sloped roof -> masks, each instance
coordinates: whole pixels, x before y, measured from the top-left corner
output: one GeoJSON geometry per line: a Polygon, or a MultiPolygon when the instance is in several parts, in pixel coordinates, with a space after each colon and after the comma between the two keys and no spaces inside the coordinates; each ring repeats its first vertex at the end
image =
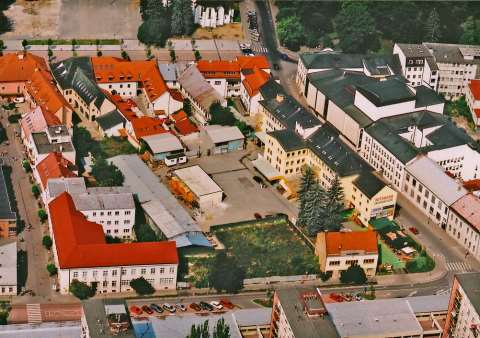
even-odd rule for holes
{"type": "Polygon", "coordinates": [[[103,130],[105,131],[111,128],[121,124],[125,124],[126,120],[120,112],[116,109],[108,113],[102,115],[96,118],[96,121],[102,129],[103,130]]]}
{"type": "Polygon", "coordinates": [[[277,140],[281,145],[284,151],[289,152],[307,148],[307,143],[294,131],[290,129],[281,129],[283,130],[278,130],[267,133],[269,135],[277,140]]]}
{"type": "Polygon", "coordinates": [[[132,125],[134,131],[135,137],[139,140],[146,136],[164,133],[169,132],[163,127],[164,119],[155,118],[148,116],[143,116],[135,118],[130,121],[132,125]]]}
{"type": "Polygon", "coordinates": [[[73,171],[77,170],[74,164],[73,164],[62,156],[62,154],[57,152],[52,152],[47,155],[42,161],[37,164],[36,169],[40,177],[41,183],[43,188],[46,189],[48,180],[53,178],[70,177],[75,177],[77,176],[73,171]]]}
{"type": "Polygon", "coordinates": [[[469,84],[469,88],[475,100],[480,100],[480,80],[474,79],[475,80],[471,80],[469,84]]]}
{"type": "Polygon", "coordinates": [[[9,192],[7,187],[6,180],[4,174],[4,168],[0,164],[0,219],[7,220],[16,220],[16,213],[13,208],[13,206],[11,202],[10,197],[13,192],[9,192]]]}
{"type": "Polygon", "coordinates": [[[170,241],[156,242],[128,243],[107,244],[102,226],[96,223],[88,221],[84,215],[76,209],[73,200],[68,193],[64,192],[48,204],[51,224],[60,267],[62,269],[116,266],[143,265],[166,264],[178,264],[178,258],[175,243],[170,241]]]}
{"type": "Polygon", "coordinates": [[[61,123],[57,116],[49,112],[43,111],[41,106],[37,106],[26,114],[23,117],[20,122],[21,127],[27,140],[32,132],[40,132],[45,130],[49,126],[53,126],[60,125],[61,123]]]}
{"type": "Polygon", "coordinates": [[[386,185],[386,184],[371,172],[362,172],[352,183],[366,196],[370,199],[382,190],[386,185]]]}
{"type": "Polygon", "coordinates": [[[30,79],[32,75],[36,69],[44,70],[48,69],[47,65],[44,59],[40,57],[33,54],[27,53],[19,53],[17,54],[11,53],[4,55],[0,57],[0,82],[24,82],[30,79]]]}
{"type": "Polygon", "coordinates": [[[476,196],[472,194],[467,194],[459,199],[451,205],[451,208],[477,230],[477,232],[480,232],[480,199],[476,196]]]}
{"type": "Polygon", "coordinates": [[[182,145],[178,138],[170,133],[164,133],[162,134],[157,134],[143,137],[144,142],[146,143],[154,154],[174,151],[183,149],[182,145]]]}
{"type": "Polygon", "coordinates": [[[325,232],[326,251],[327,255],[340,255],[344,252],[360,250],[363,250],[367,253],[378,253],[378,247],[377,232],[375,231],[370,230],[366,231],[338,232],[325,232]]]}
{"type": "Polygon", "coordinates": [[[253,56],[239,56],[237,57],[237,61],[239,65],[241,70],[246,69],[251,69],[255,68],[262,69],[269,69],[270,67],[267,57],[264,55],[257,55],[253,56]]]}
{"type": "Polygon", "coordinates": [[[231,141],[238,140],[243,140],[245,137],[241,132],[238,127],[234,126],[209,125],[204,128],[207,134],[213,143],[218,143],[231,141]]]}
{"type": "Polygon", "coordinates": [[[151,102],[155,101],[159,97],[167,91],[167,87],[157,66],[157,62],[152,60],[138,61],[131,61],[109,56],[103,56],[101,57],[92,57],[91,59],[96,81],[100,83],[136,82],[140,82],[148,97],[151,102]]]}
{"type": "Polygon", "coordinates": [[[267,82],[270,77],[270,75],[264,71],[256,67],[246,74],[244,79],[242,82],[249,96],[252,97],[259,93],[259,89],[267,82]]]}

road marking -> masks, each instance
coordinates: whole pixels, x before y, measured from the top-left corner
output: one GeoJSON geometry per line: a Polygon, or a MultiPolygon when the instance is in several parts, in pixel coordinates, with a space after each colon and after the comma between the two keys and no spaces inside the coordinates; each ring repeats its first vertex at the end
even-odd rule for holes
{"type": "Polygon", "coordinates": [[[461,262],[447,262],[446,265],[447,270],[449,271],[462,272],[466,272],[471,271],[473,270],[469,263],[461,262]]]}

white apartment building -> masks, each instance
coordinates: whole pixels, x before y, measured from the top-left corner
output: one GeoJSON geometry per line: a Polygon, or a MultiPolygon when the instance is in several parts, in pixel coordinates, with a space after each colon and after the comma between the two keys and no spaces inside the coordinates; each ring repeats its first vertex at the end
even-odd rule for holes
{"type": "Polygon", "coordinates": [[[364,270],[367,277],[373,277],[376,273],[378,258],[378,244],[377,233],[374,231],[357,231],[353,232],[318,232],[315,248],[315,254],[319,257],[320,270],[323,272],[331,272],[333,280],[337,280],[341,277],[341,272],[346,270],[352,265],[358,265],[364,270]]]}
{"type": "Polygon", "coordinates": [[[17,243],[16,238],[7,238],[5,239],[0,239],[0,296],[17,296],[17,243]]]}
{"type": "Polygon", "coordinates": [[[406,173],[402,191],[407,198],[426,215],[429,217],[429,222],[439,225],[444,229],[446,229],[450,213],[450,206],[462,197],[468,193],[460,183],[446,174],[441,166],[425,156],[420,156],[406,166],[406,173]]]}
{"type": "Polygon", "coordinates": [[[467,251],[480,262],[480,199],[476,196],[472,194],[467,194],[459,199],[451,205],[450,215],[448,219],[446,231],[453,238],[467,251]]]}
{"type": "Polygon", "coordinates": [[[480,284],[480,273],[465,273],[455,275],[451,291],[448,313],[443,333],[443,338],[477,338],[480,334],[480,305],[478,295],[478,287],[480,284]]]}
{"type": "Polygon", "coordinates": [[[476,127],[480,127],[480,80],[471,80],[468,87],[466,95],[466,101],[470,110],[471,115],[476,127]]]}
{"type": "Polygon", "coordinates": [[[469,82],[478,77],[478,67],[480,55],[480,47],[478,46],[438,43],[425,43],[421,44],[396,44],[394,47],[394,53],[398,55],[401,62],[403,75],[406,77],[410,75],[409,81],[418,85],[418,77],[421,76],[421,83],[429,86],[445,96],[448,100],[457,99],[466,94],[469,82]]]}
{"type": "Polygon", "coordinates": [[[55,264],[58,268],[58,283],[61,294],[67,294],[71,283],[75,280],[86,283],[101,293],[110,293],[131,291],[130,280],[143,277],[157,290],[176,290],[176,282],[178,259],[175,242],[171,241],[155,242],[107,244],[102,226],[88,220],[81,212],[77,210],[71,196],[66,191],[54,199],[48,204],[50,233],[54,243],[52,249],[55,264]]]}
{"type": "Polygon", "coordinates": [[[132,98],[136,97],[138,88],[138,83],[134,81],[130,81],[125,78],[124,81],[117,82],[103,83],[98,83],[98,86],[102,89],[107,91],[112,94],[115,93],[119,95],[123,98],[132,98]]]}
{"type": "Polygon", "coordinates": [[[125,239],[134,239],[133,227],[135,220],[135,205],[133,195],[129,189],[125,187],[86,187],[84,178],[65,178],[49,179],[46,191],[46,199],[47,203],[64,192],[68,192],[73,200],[76,208],[79,211],[90,221],[101,225],[105,234],[114,237],[125,239]]]}

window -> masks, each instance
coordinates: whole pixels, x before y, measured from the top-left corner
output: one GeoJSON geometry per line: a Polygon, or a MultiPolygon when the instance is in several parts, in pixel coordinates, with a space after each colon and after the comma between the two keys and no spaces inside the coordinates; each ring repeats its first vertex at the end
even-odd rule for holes
{"type": "Polygon", "coordinates": [[[118,216],[120,212],[119,211],[115,211],[115,215],[118,216]]]}
{"type": "Polygon", "coordinates": [[[358,263],[358,260],[347,260],[345,263],[348,265],[353,265],[358,263]]]}
{"type": "Polygon", "coordinates": [[[130,281],[128,280],[122,280],[120,284],[122,286],[129,286],[130,281]]]}
{"type": "Polygon", "coordinates": [[[164,274],[165,272],[165,268],[163,267],[162,266],[159,270],[160,274],[164,274]]]}
{"type": "Polygon", "coordinates": [[[145,275],[146,273],[146,268],[142,268],[140,273],[142,274],[140,275],[145,275]]]}
{"type": "Polygon", "coordinates": [[[108,281],[103,281],[102,285],[104,286],[102,287],[107,287],[108,285],[108,281]]]}
{"type": "Polygon", "coordinates": [[[121,271],[121,275],[126,275],[127,271],[125,268],[122,268],[121,271]]]}
{"type": "Polygon", "coordinates": [[[221,85],[221,81],[214,81],[214,83],[216,86],[221,85]]]}
{"type": "Polygon", "coordinates": [[[375,260],[373,259],[364,259],[363,263],[366,264],[370,264],[374,263],[375,260]]]}
{"type": "Polygon", "coordinates": [[[104,277],[108,276],[108,270],[104,270],[103,272],[103,276],[106,276],[104,277]]]}
{"type": "Polygon", "coordinates": [[[116,287],[117,282],[115,281],[110,282],[112,283],[112,287],[116,287]]]}
{"type": "Polygon", "coordinates": [[[112,276],[117,276],[117,270],[112,270],[112,276]]]}
{"type": "Polygon", "coordinates": [[[175,273],[175,267],[170,267],[170,273],[175,273]]]}
{"type": "Polygon", "coordinates": [[[135,275],[136,273],[136,269],[131,269],[131,275],[135,275]]]}
{"type": "Polygon", "coordinates": [[[92,277],[97,277],[97,272],[95,269],[92,274],[94,276],[92,277]]]}
{"type": "Polygon", "coordinates": [[[330,261],[329,264],[329,266],[336,266],[340,265],[340,261],[330,261]]]}
{"type": "Polygon", "coordinates": [[[82,274],[82,278],[84,279],[88,278],[87,277],[88,272],[87,271],[83,271],[82,274]]]}
{"type": "Polygon", "coordinates": [[[130,215],[131,213],[130,209],[129,211],[128,209],[127,212],[126,210],[124,214],[126,215],[130,215]]]}
{"type": "Polygon", "coordinates": [[[151,274],[155,274],[155,268],[151,268],[150,272],[151,274]]]}
{"type": "Polygon", "coordinates": [[[111,216],[112,212],[110,211],[108,211],[107,214],[107,216],[111,216]]]}
{"type": "Polygon", "coordinates": [[[73,278],[78,278],[78,272],[73,272],[73,278]]]}

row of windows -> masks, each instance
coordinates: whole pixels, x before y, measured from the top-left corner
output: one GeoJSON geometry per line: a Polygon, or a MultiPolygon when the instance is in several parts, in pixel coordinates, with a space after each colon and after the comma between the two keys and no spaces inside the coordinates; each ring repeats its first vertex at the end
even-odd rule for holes
{"type": "MultiPolygon", "coordinates": [[[[165,267],[161,267],[159,268],[143,268],[139,269],[140,275],[146,275],[148,270],[150,275],[157,274],[155,273],[163,274],[167,271],[165,267]]],[[[82,271],[81,274],[82,278],[85,279],[88,277],[90,272],[91,272],[92,277],[97,277],[99,272],[96,270],[90,271],[82,271]]],[[[113,269],[115,270],[111,270],[111,276],[114,277],[118,275],[118,269],[113,269]]],[[[137,272],[137,268],[131,268],[130,271],[130,275],[134,276],[137,272]]],[[[109,277],[109,270],[103,270],[102,275],[104,277],[109,277]]],[[[128,270],[125,268],[121,268],[121,275],[127,275],[128,270]]],[[[79,271],[74,271],[72,275],[74,279],[79,277],[79,271]]],[[[170,267],[168,271],[171,274],[175,273],[175,267],[170,267]]]]}
{"type": "MultiPolygon", "coordinates": [[[[131,210],[125,210],[123,214],[126,215],[131,215],[131,210]]],[[[99,216],[104,216],[105,214],[105,212],[104,211],[100,211],[99,214],[99,216]]],[[[114,214],[115,216],[119,216],[120,215],[120,211],[115,211],[114,214]]],[[[106,214],[108,216],[112,216],[112,211],[107,211],[106,214]]],[[[97,216],[97,212],[95,210],[93,213],[92,211],[92,216],[97,216]]]]}
{"type": "MultiPolygon", "coordinates": [[[[347,265],[351,265],[358,264],[360,260],[356,259],[354,260],[346,260],[345,263],[347,265]]],[[[341,263],[340,259],[335,261],[331,261],[329,262],[329,266],[339,266],[341,263]]],[[[375,259],[363,259],[363,264],[373,264],[375,261],[375,259]]]]}
{"type": "MultiPolygon", "coordinates": [[[[113,223],[110,220],[105,222],[104,220],[100,220],[99,223],[102,224],[110,225],[113,223]]],[[[127,225],[130,224],[130,220],[125,220],[124,219],[123,224],[127,225]]],[[[114,225],[119,225],[119,221],[117,220],[115,220],[114,223],[114,225]]]]}

